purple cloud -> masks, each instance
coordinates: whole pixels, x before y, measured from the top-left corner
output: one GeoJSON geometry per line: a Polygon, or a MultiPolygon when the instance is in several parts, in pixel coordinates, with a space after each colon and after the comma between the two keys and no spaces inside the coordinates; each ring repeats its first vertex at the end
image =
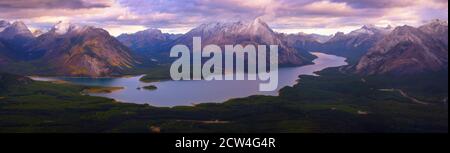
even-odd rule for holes
{"type": "Polygon", "coordinates": [[[414,26],[426,20],[437,18],[448,20],[448,0],[431,0],[427,1],[421,0],[414,1],[398,0],[275,0],[222,0],[218,1],[214,0],[91,0],[1,0],[0,5],[0,18],[11,20],[24,20],[36,28],[47,27],[59,20],[68,20],[75,23],[87,24],[105,28],[115,27],[118,34],[121,29],[133,27],[137,29],[148,27],[153,28],[171,29],[177,31],[189,29],[206,22],[222,21],[227,22],[241,20],[252,20],[259,17],[266,21],[271,27],[287,31],[291,29],[310,29],[321,28],[338,29],[356,27],[366,24],[384,25],[389,24],[398,25],[409,24],[414,26]]]}
{"type": "Polygon", "coordinates": [[[3,0],[1,1],[0,2],[0,8],[7,9],[27,9],[40,8],[53,9],[57,8],[72,9],[93,8],[103,8],[108,7],[110,6],[106,3],[100,1],[96,1],[74,0],[3,0]]]}

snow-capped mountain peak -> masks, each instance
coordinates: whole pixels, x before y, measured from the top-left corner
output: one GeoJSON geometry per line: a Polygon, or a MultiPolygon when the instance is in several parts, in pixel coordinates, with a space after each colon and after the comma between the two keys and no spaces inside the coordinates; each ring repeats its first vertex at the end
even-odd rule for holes
{"type": "Polygon", "coordinates": [[[448,67],[448,26],[445,26],[445,22],[435,21],[419,27],[418,28],[406,25],[397,27],[390,33],[386,35],[369,49],[367,53],[362,57],[356,67],[356,73],[371,75],[376,74],[393,74],[400,75],[420,73],[434,71],[439,71],[448,67]]]}
{"type": "Polygon", "coordinates": [[[201,25],[191,31],[191,32],[200,33],[207,36],[210,34],[215,33],[233,33],[246,34],[257,35],[265,33],[273,33],[273,32],[266,23],[261,20],[261,19],[257,18],[251,22],[242,22],[244,21],[230,22],[225,23],[219,22],[212,22],[204,24],[201,25]]]}
{"type": "Polygon", "coordinates": [[[0,20],[0,32],[1,32],[7,27],[11,25],[8,21],[0,20]]]}
{"type": "Polygon", "coordinates": [[[251,25],[250,23],[251,27],[258,28],[266,28],[270,27],[266,24],[268,23],[266,23],[259,18],[256,18],[252,23],[251,25]]]}
{"type": "Polygon", "coordinates": [[[17,21],[13,23],[10,27],[15,29],[17,33],[24,34],[28,34],[30,32],[27,26],[21,21],[17,21]]]}
{"type": "Polygon", "coordinates": [[[20,29],[28,29],[24,22],[20,21],[17,21],[13,23],[12,26],[16,27],[20,29]]]}
{"type": "Polygon", "coordinates": [[[418,28],[420,29],[424,32],[431,34],[435,34],[442,35],[447,31],[448,31],[448,22],[443,20],[436,19],[418,28]]]}
{"type": "Polygon", "coordinates": [[[68,32],[70,27],[70,23],[61,21],[58,22],[58,23],[53,26],[52,31],[53,31],[58,34],[64,34],[68,32]]]}
{"type": "Polygon", "coordinates": [[[34,37],[38,37],[43,34],[45,33],[45,32],[39,29],[34,30],[32,33],[34,36],[34,37]]]}
{"type": "Polygon", "coordinates": [[[10,39],[15,37],[16,36],[29,37],[33,37],[33,36],[31,32],[25,24],[21,21],[17,21],[12,24],[7,26],[1,31],[3,39],[4,38],[10,39]]]}
{"type": "Polygon", "coordinates": [[[60,21],[52,27],[51,31],[55,32],[55,33],[60,35],[65,34],[69,32],[80,28],[80,26],[75,25],[69,22],[61,21],[60,21]]]}
{"type": "Polygon", "coordinates": [[[266,32],[273,33],[273,32],[266,23],[259,18],[256,18],[251,24],[247,24],[249,25],[248,29],[248,33],[249,32],[253,34],[261,33],[261,32],[265,33],[266,32]]]}
{"type": "Polygon", "coordinates": [[[163,32],[160,30],[155,28],[152,28],[142,31],[150,34],[160,34],[163,32]]]}
{"type": "Polygon", "coordinates": [[[363,26],[359,29],[353,31],[348,34],[351,36],[355,36],[363,34],[371,35],[378,34],[386,34],[392,31],[392,27],[389,25],[386,27],[380,27],[370,24],[369,25],[365,25],[363,26]]]}
{"type": "Polygon", "coordinates": [[[435,20],[431,20],[427,25],[435,25],[448,26],[448,21],[437,19],[433,19],[435,20]]]}

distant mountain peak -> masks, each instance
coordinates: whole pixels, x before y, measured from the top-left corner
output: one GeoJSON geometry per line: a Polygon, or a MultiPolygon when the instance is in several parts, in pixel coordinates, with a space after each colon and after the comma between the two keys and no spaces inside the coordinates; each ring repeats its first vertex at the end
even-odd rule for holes
{"type": "Polygon", "coordinates": [[[269,28],[269,27],[266,22],[265,22],[261,19],[260,18],[256,18],[252,23],[251,25],[255,27],[260,27],[269,28]]]}
{"type": "Polygon", "coordinates": [[[256,18],[250,25],[249,23],[249,30],[253,32],[254,33],[256,33],[261,30],[273,32],[271,28],[268,25],[268,24],[261,19],[260,18],[256,18]]]}
{"type": "Polygon", "coordinates": [[[365,24],[367,25],[363,25],[362,28],[363,29],[371,29],[376,28],[378,27],[372,24],[365,24]]]}
{"type": "Polygon", "coordinates": [[[7,27],[11,25],[8,21],[2,20],[0,20],[0,32],[1,32],[7,27]]]}
{"type": "Polygon", "coordinates": [[[336,32],[330,39],[330,41],[336,41],[341,39],[345,37],[347,35],[343,32],[336,32]]]}
{"type": "MultiPolygon", "coordinates": [[[[11,39],[17,36],[26,37],[30,38],[34,36],[33,35],[32,33],[25,24],[21,21],[15,21],[14,23],[8,26],[1,31],[1,37],[8,39],[11,39]]],[[[9,25],[7,24],[6,24],[4,25],[9,25]]]]}
{"type": "Polygon", "coordinates": [[[11,24],[7,21],[5,20],[0,20],[0,27],[3,26],[7,26],[11,24]]]}
{"type": "Polygon", "coordinates": [[[386,26],[386,29],[393,29],[393,28],[390,24],[386,26]]]}
{"type": "Polygon", "coordinates": [[[55,66],[51,73],[62,75],[75,76],[89,76],[93,77],[108,76],[120,73],[124,70],[132,67],[136,62],[130,53],[129,48],[125,46],[112,36],[105,30],[100,28],[96,28],[92,26],[80,26],[64,22],[58,22],[50,31],[38,37],[34,43],[34,47],[29,50],[28,53],[34,53],[33,57],[34,59],[38,58],[43,60],[44,64],[50,64],[55,66]]]}
{"type": "MultiPolygon", "coordinates": [[[[210,33],[219,31],[224,28],[226,27],[230,27],[231,25],[230,23],[214,22],[208,22],[210,23],[206,23],[202,24],[194,29],[193,30],[193,31],[205,33],[210,33]]],[[[234,22],[233,24],[235,24],[234,22]]]]}
{"type": "Polygon", "coordinates": [[[371,35],[378,34],[385,34],[389,33],[392,29],[392,27],[390,26],[385,27],[381,27],[371,24],[366,24],[368,25],[364,25],[359,29],[355,30],[349,33],[349,35],[358,36],[356,35],[365,34],[371,35]]]}
{"type": "Polygon", "coordinates": [[[343,32],[337,32],[333,35],[338,36],[342,36],[346,34],[343,32]]]}
{"type": "Polygon", "coordinates": [[[162,34],[162,31],[160,29],[154,28],[151,28],[147,29],[143,31],[140,31],[148,34],[162,34]]]}
{"type": "Polygon", "coordinates": [[[443,20],[439,19],[434,19],[432,20],[428,23],[425,25],[437,25],[448,26],[448,21],[443,20]]]}
{"type": "Polygon", "coordinates": [[[324,43],[331,39],[333,36],[334,35],[329,35],[313,34],[315,33],[310,34],[302,32],[298,32],[297,34],[287,34],[289,35],[283,34],[286,36],[291,36],[292,39],[292,37],[301,36],[296,38],[303,38],[300,40],[309,41],[315,41],[320,43],[324,43]]]}
{"type": "Polygon", "coordinates": [[[394,29],[392,33],[394,34],[398,34],[396,35],[401,34],[410,33],[415,30],[417,30],[413,27],[408,25],[402,25],[404,26],[399,26],[394,29]]]}
{"type": "Polygon", "coordinates": [[[21,21],[17,21],[13,22],[14,23],[10,26],[18,27],[17,28],[28,29],[25,23],[21,21]]]}
{"type": "Polygon", "coordinates": [[[38,29],[35,30],[31,33],[35,36],[33,37],[38,37],[46,32],[43,31],[38,29]]]}
{"type": "Polygon", "coordinates": [[[73,32],[75,31],[80,32],[86,29],[93,28],[89,26],[82,26],[74,24],[70,22],[64,21],[60,21],[52,27],[50,31],[55,33],[61,35],[68,33],[73,32]]]}
{"type": "Polygon", "coordinates": [[[51,31],[53,31],[58,34],[63,34],[67,33],[70,29],[72,25],[71,23],[62,21],[60,21],[52,27],[51,31]]]}
{"type": "Polygon", "coordinates": [[[367,24],[365,25],[364,25],[360,28],[363,29],[392,29],[392,26],[390,25],[385,26],[387,27],[383,27],[372,24],[367,24]]]}
{"type": "Polygon", "coordinates": [[[262,20],[262,19],[258,17],[259,18],[255,18],[253,22],[253,23],[264,24],[266,23],[262,20]]]}
{"type": "Polygon", "coordinates": [[[448,21],[441,20],[437,19],[435,19],[424,25],[419,27],[419,29],[427,33],[433,33],[443,35],[447,30],[448,32],[448,21]]]}
{"type": "Polygon", "coordinates": [[[314,56],[303,50],[298,50],[291,46],[290,47],[285,39],[284,41],[284,35],[279,33],[274,32],[266,23],[259,18],[256,19],[251,21],[223,22],[213,22],[201,25],[193,29],[184,35],[169,44],[169,46],[173,44],[185,44],[189,46],[192,42],[192,37],[201,37],[203,41],[202,42],[203,45],[210,44],[215,44],[220,46],[230,44],[237,44],[246,45],[250,44],[255,45],[279,45],[279,64],[289,66],[299,65],[303,65],[311,62],[314,56]]]}
{"type": "Polygon", "coordinates": [[[259,18],[256,18],[256,19],[250,22],[239,21],[235,22],[211,22],[203,24],[193,29],[191,32],[207,34],[209,33],[228,32],[234,33],[234,32],[250,34],[255,35],[268,32],[273,33],[272,29],[263,21],[259,18]]]}

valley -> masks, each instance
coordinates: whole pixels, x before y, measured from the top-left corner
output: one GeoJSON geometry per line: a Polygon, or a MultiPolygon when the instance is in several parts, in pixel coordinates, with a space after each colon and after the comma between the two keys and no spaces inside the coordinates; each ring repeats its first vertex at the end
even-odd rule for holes
{"type": "Polygon", "coordinates": [[[361,81],[361,77],[350,74],[343,74],[336,67],[319,72],[319,76],[301,76],[301,82],[293,87],[286,87],[281,90],[279,96],[254,96],[229,100],[223,103],[206,103],[193,106],[178,106],[170,108],[138,104],[130,104],[118,102],[105,98],[86,96],[80,94],[86,87],[76,85],[60,84],[25,80],[21,77],[2,74],[2,79],[0,107],[1,113],[0,132],[134,132],[156,132],[152,129],[158,128],[158,132],[258,132],[305,132],[312,133],[323,132],[327,133],[370,132],[446,132],[448,128],[448,103],[442,102],[448,95],[448,83],[436,83],[440,82],[448,82],[448,77],[441,77],[449,72],[444,72],[412,78],[422,80],[411,86],[404,78],[386,77],[365,77],[365,82],[361,81]],[[428,105],[417,104],[395,92],[384,92],[377,89],[399,88],[419,99],[431,103],[428,105]],[[222,124],[209,124],[196,121],[227,121],[222,124]],[[358,112],[369,112],[364,115],[358,112]],[[430,86],[434,87],[430,93],[430,86]]]}

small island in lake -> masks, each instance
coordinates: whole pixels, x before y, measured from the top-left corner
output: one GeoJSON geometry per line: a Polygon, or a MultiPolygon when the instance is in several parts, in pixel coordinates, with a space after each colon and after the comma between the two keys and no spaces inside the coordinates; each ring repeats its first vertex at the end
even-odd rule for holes
{"type": "Polygon", "coordinates": [[[157,88],[157,87],[153,85],[148,85],[150,86],[146,86],[142,87],[143,89],[150,90],[156,90],[157,88]]]}

